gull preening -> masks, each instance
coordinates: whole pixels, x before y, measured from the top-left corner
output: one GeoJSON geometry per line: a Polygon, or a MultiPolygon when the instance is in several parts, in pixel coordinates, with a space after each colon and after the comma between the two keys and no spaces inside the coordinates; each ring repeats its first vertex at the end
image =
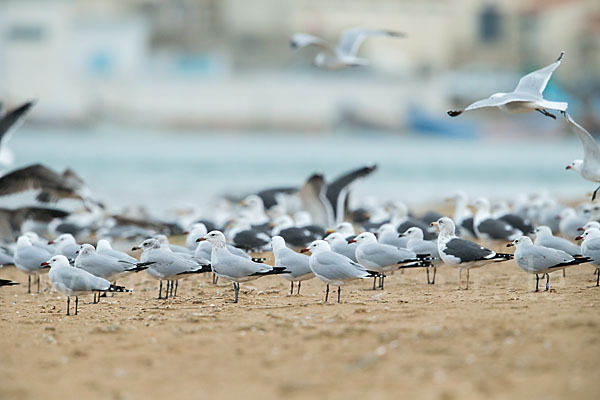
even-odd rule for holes
{"type": "Polygon", "coordinates": [[[513,113],[524,113],[534,111],[539,112],[546,116],[556,119],[556,116],[547,110],[555,110],[563,112],[567,109],[569,103],[561,102],[549,101],[543,98],[542,94],[554,70],[560,65],[565,53],[563,51],[555,62],[543,68],[530,73],[521,78],[517,86],[513,92],[507,93],[498,93],[491,95],[488,99],[480,100],[471,104],[462,110],[451,110],[447,112],[449,116],[454,117],[461,115],[463,112],[488,107],[498,107],[503,110],[513,113]]]}
{"type": "Polygon", "coordinates": [[[62,255],[56,255],[50,259],[41,263],[42,267],[50,266],[49,277],[50,281],[56,290],[63,294],[67,295],[67,310],[66,315],[70,315],[70,296],[76,295],[75,312],[76,316],[78,312],[78,296],[82,294],[102,292],[133,292],[122,286],[116,286],[112,284],[107,280],[96,276],[82,269],[72,267],[66,257],[62,255]]]}
{"type": "MultiPolygon", "coordinates": [[[[590,133],[573,119],[568,113],[563,113],[572,130],[577,136],[581,143],[584,151],[584,158],[575,160],[565,167],[568,170],[572,170],[576,172],[585,179],[592,182],[600,182],[600,147],[590,133]]],[[[592,202],[596,199],[597,193],[600,189],[600,186],[595,189],[592,195],[592,202]]]]}
{"type": "Polygon", "coordinates": [[[368,60],[363,58],[358,57],[359,48],[366,38],[373,36],[398,37],[405,37],[406,34],[399,32],[377,29],[370,29],[358,27],[343,31],[337,46],[319,37],[304,33],[297,33],[292,36],[290,44],[292,48],[300,48],[312,45],[322,50],[315,56],[314,63],[317,67],[335,70],[345,68],[351,66],[359,66],[368,65],[368,60]]]}

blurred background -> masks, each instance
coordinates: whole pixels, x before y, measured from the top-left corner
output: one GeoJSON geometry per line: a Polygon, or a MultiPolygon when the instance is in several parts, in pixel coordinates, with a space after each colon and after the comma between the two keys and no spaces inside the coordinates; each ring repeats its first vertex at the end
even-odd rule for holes
{"type": "Polygon", "coordinates": [[[252,0],[13,0],[0,0],[0,100],[8,108],[35,97],[39,102],[8,144],[15,154],[15,167],[39,161],[59,169],[70,165],[111,209],[140,204],[165,212],[198,205],[218,194],[251,192],[275,185],[299,185],[316,170],[331,178],[344,171],[371,161],[379,164],[379,172],[355,188],[362,196],[399,197],[411,204],[436,201],[458,187],[474,195],[513,197],[519,192],[547,190],[564,198],[584,197],[596,186],[563,169],[569,162],[582,156],[581,146],[560,117],[556,122],[537,113],[514,115],[495,110],[483,110],[452,119],[444,113],[451,108],[461,108],[492,93],[513,90],[522,74],[552,63],[564,49],[566,59],[555,72],[544,94],[550,100],[568,101],[570,114],[592,133],[600,131],[600,3],[596,0],[252,0]],[[306,32],[336,42],[342,30],[357,26],[402,31],[408,38],[369,38],[359,51],[372,65],[331,72],[313,67],[312,60],[317,52],[314,48],[290,49],[289,40],[294,32],[306,32]]]}

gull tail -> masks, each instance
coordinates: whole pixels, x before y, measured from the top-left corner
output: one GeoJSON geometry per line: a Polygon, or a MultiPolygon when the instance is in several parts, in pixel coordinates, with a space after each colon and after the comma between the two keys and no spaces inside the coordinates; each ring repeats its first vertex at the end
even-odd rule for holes
{"type": "Polygon", "coordinates": [[[251,258],[252,261],[258,263],[263,263],[269,259],[265,257],[264,258],[260,258],[256,257],[258,258],[252,257],[254,258],[251,258]]]}
{"type": "Polygon", "coordinates": [[[494,260],[503,261],[510,260],[514,258],[514,256],[513,254],[505,253],[495,253],[492,257],[486,258],[489,260],[494,260]]]}
{"type": "Polygon", "coordinates": [[[177,276],[191,275],[194,274],[205,273],[212,272],[212,270],[211,265],[202,265],[199,269],[188,271],[187,271],[177,274],[177,276]]]}
{"type": "Polygon", "coordinates": [[[433,265],[428,262],[420,261],[416,262],[402,265],[397,268],[399,269],[418,268],[420,268],[432,266],[433,265]]]}
{"type": "Polygon", "coordinates": [[[105,290],[98,290],[96,291],[103,292],[119,292],[130,293],[133,291],[130,289],[128,289],[123,286],[119,286],[112,284],[111,284],[109,288],[105,290]]]}
{"type": "Polygon", "coordinates": [[[369,270],[366,270],[364,271],[368,274],[367,277],[375,277],[380,275],[380,273],[376,271],[369,270]]]}
{"type": "Polygon", "coordinates": [[[270,270],[262,272],[257,272],[250,275],[253,276],[259,276],[272,275],[276,275],[288,273],[292,272],[285,269],[287,268],[283,267],[274,267],[270,270]]]}
{"type": "Polygon", "coordinates": [[[575,259],[571,261],[559,264],[555,267],[563,267],[581,264],[584,263],[589,262],[592,260],[590,258],[586,257],[575,257],[575,259]]]}
{"type": "Polygon", "coordinates": [[[134,267],[126,270],[128,272],[138,272],[146,270],[150,265],[155,264],[155,262],[143,262],[139,263],[136,263],[134,267]]]}
{"type": "Polygon", "coordinates": [[[0,279],[0,286],[11,286],[18,285],[21,283],[11,281],[9,280],[4,279],[0,279]]]}

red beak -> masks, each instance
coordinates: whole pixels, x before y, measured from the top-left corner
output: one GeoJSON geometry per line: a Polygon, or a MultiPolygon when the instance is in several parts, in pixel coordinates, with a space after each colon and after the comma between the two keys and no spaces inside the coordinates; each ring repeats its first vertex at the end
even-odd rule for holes
{"type": "Polygon", "coordinates": [[[300,250],[300,253],[303,253],[311,251],[307,248],[304,248],[300,250]]]}
{"type": "Polygon", "coordinates": [[[356,242],[355,238],[350,239],[348,240],[348,244],[355,243],[356,243],[356,242]]]}
{"type": "Polygon", "coordinates": [[[577,227],[577,231],[584,231],[584,228],[583,227],[579,227],[578,229],[577,227]]]}
{"type": "Polygon", "coordinates": [[[40,266],[49,266],[49,263],[45,261],[41,263],[40,266]]]}
{"type": "Polygon", "coordinates": [[[49,241],[48,244],[54,244],[54,241],[49,241]]]}
{"type": "Polygon", "coordinates": [[[575,240],[580,240],[584,238],[580,235],[576,237],[575,240]]]}
{"type": "Polygon", "coordinates": [[[572,169],[571,168],[571,167],[569,164],[567,167],[566,165],[566,170],[572,169]]]}
{"type": "Polygon", "coordinates": [[[189,231],[184,231],[184,234],[187,235],[189,234],[189,231]]]}

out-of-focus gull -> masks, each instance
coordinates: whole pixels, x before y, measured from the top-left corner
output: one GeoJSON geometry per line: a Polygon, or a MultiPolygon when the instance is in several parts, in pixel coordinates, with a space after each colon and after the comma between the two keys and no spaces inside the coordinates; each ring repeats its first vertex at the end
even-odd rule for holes
{"type": "Polygon", "coordinates": [[[57,209],[38,207],[22,207],[20,208],[12,209],[0,208],[0,239],[8,240],[11,241],[18,237],[24,225],[28,221],[32,221],[48,223],[55,219],[63,218],[69,215],[69,212],[57,209]]]}
{"type": "Polygon", "coordinates": [[[59,199],[70,198],[81,200],[86,206],[91,205],[102,206],[102,204],[95,200],[90,191],[85,185],[82,179],[72,170],[68,168],[61,174],[55,172],[41,164],[36,164],[29,166],[14,170],[6,174],[0,178],[0,196],[12,194],[30,190],[41,190],[37,196],[37,200],[43,203],[59,201],[59,199]]]}
{"type": "Polygon", "coordinates": [[[389,204],[391,219],[391,223],[397,227],[397,233],[402,233],[411,227],[419,227],[424,233],[424,237],[428,240],[433,239],[437,236],[434,232],[430,232],[430,227],[422,221],[409,215],[408,207],[402,201],[396,200],[389,204]]]}
{"type": "Polygon", "coordinates": [[[595,228],[600,229],[600,222],[596,221],[589,221],[583,226],[579,228],[578,227],[578,231],[582,231],[583,232],[591,228],[595,228]]]}
{"type": "MultiPolygon", "coordinates": [[[[572,170],[578,173],[585,179],[592,182],[600,182],[600,147],[589,132],[574,120],[572,118],[568,113],[565,113],[565,117],[570,126],[574,134],[576,134],[582,145],[584,152],[584,158],[575,160],[566,167],[567,170],[572,170]]],[[[597,193],[600,188],[600,186],[594,190],[592,197],[592,201],[596,200],[597,193]]]]}
{"type": "Polygon", "coordinates": [[[295,247],[304,247],[313,241],[322,238],[322,235],[315,234],[306,228],[296,226],[292,218],[288,215],[282,215],[273,221],[274,226],[271,232],[271,236],[281,236],[286,242],[295,247]]]}
{"type": "Polygon", "coordinates": [[[568,238],[575,238],[578,234],[578,229],[583,226],[588,222],[589,218],[586,214],[578,214],[576,210],[570,207],[566,207],[559,214],[559,230],[562,235],[568,238]]]}
{"type": "Polygon", "coordinates": [[[90,244],[85,243],[81,245],[75,260],[74,266],[84,270],[96,276],[109,280],[115,280],[124,275],[130,272],[137,272],[145,270],[152,263],[140,263],[136,261],[132,263],[128,261],[123,261],[111,256],[97,253],[95,248],[90,244]]]}
{"type": "Polygon", "coordinates": [[[582,255],[581,247],[577,245],[566,239],[559,237],[553,235],[551,229],[546,226],[538,226],[534,231],[535,237],[536,237],[534,245],[541,246],[551,248],[563,251],[572,256],[578,256],[582,255]]]}
{"type": "Polygon", "coordinates": [[[356,255],[356,243],[348,243],[347,236],[341,233],[337,232],[333,232],[326,236],[324,240],[328,242],[332,250],[336,253],[341,254],[347,257],[353,261],[353,262],[357,262],[356,255]]]}
{"type": "Polygon", "coordinates": [[[382,224],[377,230],[376,235],[379,243],[390,245],[401,248],[407,248],[408,237],[403,236],[398,234],[397,229],[393,224],[389,223],[382,224]]]}
{"type": "Polygon", "coordinates": [[[579,239],[583,239],[581,246],[583,256],[587,257],[591,260],[589,262],[596,267],[596,287],[600,286],[600,229],[596,228],[589,228],[581,235],[576,238],[579,239]]]}
{"type": "Polygon", "coordinates": [[[70,260],[74,260],[77,256],[77,253],[80,247],[75,238],[70,233],[66,233],[58,236],[54,241],[50,241],[49,244],[54,244],[56,248],[56,254],[61,254],[65,256],[70,260]]]}
{"type": "Polygon", "coordinates": [[[124,252],[113,249],[109,241],[105,239],[100,239],[97,244],[96,248],[96,252],[99,254],[108,256],[113,257],[121,261],[135,264],[139,261],[137,259],[124,252]]]}
{"type": "Polygon", "coordinates": [[[206,235],[208,231],[206,225],[203,223],[193,223],[188,230],[189,231],[184,232],[186,235],[186,247],[190,250],[195,252],[198,246],[197,239],[206,235]]]}
{"type": "Polygon", "coordinates": [[[467,270],[467,284],[466,289],[468,289],[469,275],[470,268],[482,267],[490,263],[506,261],[513,258],[512,254],[497,253],[478,244],[465,239],[459,238],[455,235],[455,224],[450,218],[444,217],[432,223],[432,226],[438,226],[440,233],[438,240],[438,249],[440,256],[445,263],[450,266],[457,267],[459,274],[459,290],[461,287],[461,276],[463,268],[467,270]]]}
{"type": "Polygon", "coordinates": [[[517,86],[513,92],[507,93],[497,93],[492,95],[487,99],[481,100],[471,104],[463,110],[451,110],[447,112],[449,116],[454,117],[462,114],[463,112],[487,107],[498,107],[505,111],[513,113],[524,113],[536,110],[546,116],[556,119],[556,116],[547,110],[558,110],[564,112],[569,105],[565,102],[557,102],[545,100],[542,94],[554,70],[560,65],[565,53],[562,52],[555,62],[543,68],[530,73],[521,78],[517,86]]]}
{"type": "Polygon", "coordinates": [[[6,279],[0,279],[0,287],[3,286],[10,286],[19,285],[19,283],[18,282],[14,282],[6,279]]]}
{"type": "MultiPolygon", "coordinates": [[[[385,272],[391,271],[398,268],[400,264],[404,264],[401,268],[414,267],[422,267],[421,261],[414,252],[402,248],[398,248],[390,245],[378,243],[374,234],[370,232],[364,232],[349,240],[349,243],[357,243],[356,253],[356,257],[359,263],[368,269],[379,273],[379,289],[384,290],[384,284],[385,272]]],[[[374,278],[373,285],[373,290],[376,290],[376,278],[374,278]]]]}
{"type": "Polygon", "coordinates": [[[14,257],[15,266],[21,271],[28,275],[28,293],[31,293],[31,275],[33,275],[37,278],[38,293],[40,289],[40,279],[39,275],[42,271],[41,263],[48,260],[53,254],[42,248],[33,245],[29,238],[25,236],[20,236],[17,241],[16,251],[14,257]]]}
{"type": "Polygon", "coordinates": [[[186,247],[169,243],[169,241],[166,235],[160,234],[154,236],[154,238],[158,240],[161,245],[162,248],[168,248],[172,251],[176,253],[180,253],[189,255],[193,255],[195,250],[191,250],[186,247]]]}
{"type": "Polygon", "coordinates": [[[306,33],[296,33],[291,37],[291,48],[301,48],[311,45],[317,47],[322,51],[314,58],[314,63],[317,67],[335,70],[351,66],[368,65],[368,60],[357,57],[358,52],[361,45],[365,39],[371,36],[404,37],[404,33],[385,30],[356,27],[343,31],[338,44],[336,48],[331,43],[320,38],[306,33]]]}
{"type": "MultiPolygon", "coordinates": [[[[15,130],[18,128],[23,121],[25,116],[36,102],[34,101],[29,101],[9,111],[0,118],[0,166],[11,165],[14,161],[14,157],[10,149],[8,149],[7,144],[15,130]]],[[[2,111],[0,105],[0,112],[2,111]]]]}
{"type": "Polygon", "coordinates": [[[545,274],[546,278],[546,291],[549,291],[549,273],[557,270],[561,270],[567,267],[584,263],[590,260],[586,257],[574,257],[563,251],[547,247],[534,245],[530,238],[526,236],[522,236],[507,244],[507,247],[515,246],[514,258],[518,266],[526,272],[532,274],[536,274],[536,292],[538,291],[539,281],[539,274],[545,274]]]}
{"type": "Polygon", "coordinates": [[[207,240],[212,244],[211,265],[213,272],[222,278],[233,281],[235,296],[234,304],[238,302],[239,287],[239,283],[256,279],[262,276],[289,273],[285,268],[279,267],[272,267],[268,265],[254,262],[250,260],[231,254],[226,247],[226,240],[223,233],[215,230],[210,232],[203,238],[198,240],[207,240]]]}
{"type": "Polygon", "coordinates": [[[464,237],[476,238],[477,235],[474,229],[473,222],[473,216],[468,207],[468,199],[466,194],[461,191],[457,191],[457,192],[445,199],[448,201],[454,202],[455,208],[453,218],[460,231],[460,235],[464,237]]]}
{"type": "Polygon", "coordinates": [[[437,266],[441,263],[441,259],[438,248],[437,239],[431,240],[424,240],[423,231],[417,227],[411,227],[403,233],[398,234],[401,238],[407,239],[406,248],[418,255],[424,255],[429,257],[429,261],[433,266],[433,277],[430,281],[429,266],[426,267],[427,275],[427,284],[435,284],[435,279],[437,270],[437,266]]]}
{"type": "Polygon", "coordinates": [[[0,268],[5,265],[15,264],[14,263],[14,255],[9,249],[4,247],[0,247],[0,268]]]}
{"type": "Polygon", "coordinates": [[[490,211],[490,205],[487,198],[481,197],[476,199],[473,203],[477,210],[474,219],[474,229],[476,234],[479,239],[488,241],[493,240],[513,240],[522,235],[523,233],[506,222],[492,217],[490,211]]]}
{"type": "Polygon", "coordinates": [[[326,196],[332,206],[335,218],[335,222],[338,224],[345,220],[348,209],[349,197],[349,193],[351,188],[358,180],[366,177],[373,173],[378,167],[374,164],[346,172],[327,185],[326,196]]]}
{"type": "Polygon", "coordinates": [[[75,316],[78,312],[78,295],[94,292],[130,292],[132,291],[122,286],[115,286],[105,279],[96,276],[82,269],[71,267],[67,258],[62,255],[56,255],[41,264],[43,266],[50,266],[49,279],[56,290],[63,294],[67,295],[67,311],[66,315],[70,315],[70,296],[76,295],[75,316]]]}
{"type": "Polygon", "coordinates": [[[294,281],[298,281],[298,287],[297,294],[299,295],[302,281],[313,278],[314,276],[309,264],[309,257],[306,255],[298,253],[287,247],[284,238],[280,236],[274,236],[272,239],[272,244],[276,267],[285,268],[289,273],[280,275],[291,282],[290,295],[293,294],[294,286],[294,281]]]}
{"type": "Polygon", "coordinates": [[[365,267],[338,253],[333,252],[328,242],[321,240],[316,240],[307,247],[301,250],[303,252],[311,252],[309,263],[311,269],[317,278],[326,284],[326,291],[325,302],[328,302],[329,285],[338,286],[338,303],[340,303],[341,291],[341,286],[357,279],[375,277],[380,274],[375,271],[368,271],[365,267]]]}
{"type": "MultiPolygon", "coordinates": [[[[138,246],[132,248],[132,251],[141,249],[143,251],[140,258],[141,263],[151,263],[150,267],[146,270],[149,276],[159,280],[159,299],[168,299],[169,295],[169,284],[171,291],[171,295],[173,295],[174,280],[178,284],[179,279],[188,275],[193,274],[211,272],[210,265],[197,261],[183,253],[176,253],[172,251],[167,247],[162,246],[157,239],[151,238],[145,240],[138,246]],[[167,279],[167,290],[164,298],[162,296],[162,281],[167,279]]],[[[174,295],[176,296],[176,290],[174,295]]]]}

